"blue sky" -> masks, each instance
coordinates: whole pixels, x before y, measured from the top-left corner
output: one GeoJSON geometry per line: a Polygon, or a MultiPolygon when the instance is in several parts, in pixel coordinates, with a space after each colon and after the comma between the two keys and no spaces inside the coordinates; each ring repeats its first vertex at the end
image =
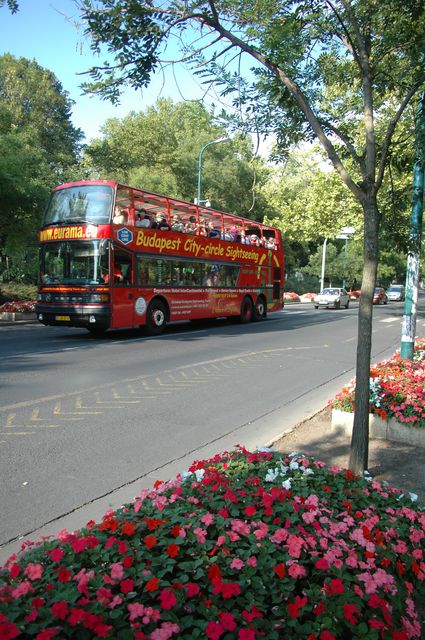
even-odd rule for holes
{"type": "MultiPolygon", "coordinates": [[[[153,104],[159,96],[172,98],[177,101],[181,100],[182,96],[171,74],[166,77],[165,85],[162,77],[156,77],[148,88],[138,92],[128,90],[124,93],[119,106],[115,107],[108,102],[95,97],[84,96],[79,86],[85,78],[78,75],[97,63],[102,63],[106,56],[94,57],[81,29],[77,29],[78,13],[73,0],[19,0],[19,12],[12,15],[6,6],[0,8],[0,54],[9,53],[16,57],[23,57],[36,60],[39,65],[52,71],[75,103],[72,110],[72,118],[74,125],[82,129],[88,141],[99,134],[99,129],[109,117],[124,117],[131,110],[142,111],[149,105],[153,104]]],[[[181,69],[179,73],[179,87],[184,89],[184,99],[196,99],[202,95],[202,91],[189,73],[181,69]]]]}

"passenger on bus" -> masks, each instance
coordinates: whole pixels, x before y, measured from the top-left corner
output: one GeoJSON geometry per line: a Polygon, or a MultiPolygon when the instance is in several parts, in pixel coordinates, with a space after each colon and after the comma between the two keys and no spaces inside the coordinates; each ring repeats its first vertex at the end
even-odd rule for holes
{"type": "Polygon", "coordinates": [[[271,236],[273,237],[269,237],[267,241],[266,247],[270,249],[276,249],[276,242],[275,237],[271,236]]]}
{"type": "Polygon", "coordinates": [[[122,209],[116,205],[113,219],[113,223],[116,224],[126,224],[127,222],[127,213],[125,209],[122,209]]]}
{"type": "Polygon", "coordinates": [[[172,219],[171,230],[179,232],[183,232],[184,230],[184,225],[180,220],[179,215],[175,214],[172,219]]]}
{"type": "Polygon", "coordinates": [[[220,230],[215,228],[212,220],[210,220],[207,225],[208,237],[213,238],[219,238],[221,234],[220,235],[220,230]]]}
{"type": "Polygon", "coordinates": [[[152,228],[154,228],[162,230],[170,230],[171,228],[166,219],[165,215],[159,212],[156,216],[156,221],[152,224],[152,228]]]}
{"type": "Polygon", "coordinates": [[[251,245],[260,246],[260,241],[259,237],[255,234],[251,234],[250,237],[250,243],[251,245]]]}
{"type": "Polygon", "coordinates": [[[185,226],[185,230],[184,228],[185,233],[194,234],[195,234],[197,227],[197,221],[195,216],[190,216],[189,221],[185,226]]]}
{"type": "Polygon", "coordinates": [[[136,216],[135,225],[137,227],[142,227],[147,228],[151,227],[152,223],[152,222],[148,214],[145,209],[140,209],[140,210],[136,212],[136,216]]]}
{"type": "Polygon", "coordinates": [[[202,217],[200,218],[200,222],[197,226],[197,235],[200,235],[206,237],[208,236],[207,226],[206,225],[206,221],[204,217],[202,217]]]}

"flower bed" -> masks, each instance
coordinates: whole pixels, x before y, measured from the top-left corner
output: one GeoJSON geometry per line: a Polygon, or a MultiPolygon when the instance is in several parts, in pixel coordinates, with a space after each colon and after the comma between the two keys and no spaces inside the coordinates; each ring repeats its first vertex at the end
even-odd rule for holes
{"type": "Polygon", "coordinates": [[[285,291],[283,295],[284,295],[284,302],[300,302],[300,297],[294,292],[287,292],[285,291]]]}
{"type": "Polygon", "coordinates": [[[0,313],[35,313],[35,307],[36,301],[13,301],[11,302],[7,302],[0,306],[0,313]]]}
{"type": "MultiPolygon", "coordinates": [[[[413,361],[402,358],[398,352],[389,359],[373,366],[370,371],[370,414],[376,414],[384,420],[393,418],[399,423],[412,427],[425,428],[425,340],[421,339],[415,344],[413,361]]],[[[353,413],[355,409],[354,395],[355,391],[355,380],[348,385],[330,403],[333,409],[353,413]]]]}
{"type": "Polygon", "coordinates": [[[354,638],[404,640],[421,636],[415,601],[425,598],[425,512],[395,489],[352,474],[296,454],[286,456],[268,451],[249,452],[241,449],[193,464],[188,473],[143,492],[133,503],[105,515],[100,525],[90,521],[84,529],[73,533],[62,532],[57,540],[45,541],[10,559],[0,573],[0,638],[34,637],[38,640],[53,638],[128,638],[156,640],[206,638],[214,640],[279,640],[330,640],[354,638]]]}

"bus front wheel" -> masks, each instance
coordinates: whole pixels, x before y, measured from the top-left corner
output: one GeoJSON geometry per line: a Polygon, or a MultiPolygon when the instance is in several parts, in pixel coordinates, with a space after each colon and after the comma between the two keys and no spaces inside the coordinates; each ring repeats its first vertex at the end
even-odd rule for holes
{"type": "Polygon", "coordinates": [[[147,333],[150,335],[158,335],[163,332],[166,325],[167,314],[165,306],[163,302],[159,300],[155,301],[154,299],[149,305],[147,310],[146,325],[147,333]]]}
{"type": "Polygon", "coordinates": [[[259,321],[265,318],[266,318],[267,313],[265,300],[263,296],[259,296],[256,301],[254,306],[253,313],[253,320],[255,321],[259,321]]]}
{"type": "Polygon", "coordinates": [[[240,315],[240,322],[243,324],[249,323],[252,320],[253,316],[253,304],[250,298],[249,297],[245,297],[242,302],[241,306],[240,315]]]}

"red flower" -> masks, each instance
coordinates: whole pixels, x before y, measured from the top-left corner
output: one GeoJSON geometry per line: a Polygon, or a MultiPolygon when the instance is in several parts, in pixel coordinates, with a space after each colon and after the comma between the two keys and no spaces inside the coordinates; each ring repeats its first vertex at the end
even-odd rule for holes
{"type": "Polygon", "coordinates": [[[128,555],[127,557],[126,555],[122,561],[123,567],[128,568],[130,568],[133,564],[134,560],[133,556],[128,555]]]}
{"type": "Polygon", "coordinates": [[[205,631],[206,637],[212,640],[218,640],[223,633],[224,629],[221,624],[218,623],[213,621],[210,621],[207,626],[205,631]]]}
{"type": "Polygon", "coordinates": [[[356,604],[351,604],[347,603],[343,605],[343,613],[346,620],[351,624],[356,624],[357,622],[357,615],[360,613],[356,604]]]}
{"type": "Polygon", "coordinates": [[[325,586],[325,590],[328,595],[340,594],[344,593],[345,589],[344,585],[341,579],[339,578],[335,578],[330,581],[330,583],[326,583],[325,586]]]}
{"type": "Polygon", "coordinates": [[[154,547],[157,543],[157,538],[153,535],[149,535],[144,538],[144,542],[148,549],[150,549],[154,547]]]}
{"type": "Polygon", "coordinates": [[[244,511],[247,517],[251,517],[255,515],[256,511],[256,510],[255,506],[249,506],[245,508],[244,511]]]}
{"type": "Polygon", "coordinates": [[[303,596],[305,597],[296,596],[295,601],[294,603],[289,603],[288,606],[288,611],[290,615],[293,619],[298,617],[300,613],[300,609],[306,605],[308,601],[307,597],[303,596]]]}
{"type": "Polygon", "coordinates": [[[317,569],[324,570],[326,571],[329,567],[329,565],[328,561],[324,558],[320,558],[315,564],[315,568],[317,569]]]}
{"type": "Polygon", "coordinates": [[[57,602],[56,602],[52,605],[51,610],[52,615],[57,617],[62,620],[65,620],[69,612],[68,605],[66,601],[62,600],[57,602]]]}
{"type": "Polygon", "coordinates": [[[50,555],[52,562],[56,562],[60,561],[63,557],[64,555],[63,550],[60,548],[56,548],[51,551],[50,555]]]}
{"type": "Polygon", "coordinates": [[[120,582],[120,587],[122,594],[126,594],[133,591],[134,589],[134,584],[132,578],[127,578],[129,579],[125,579],[120,582]]]}
{"type": "Polygon", "coordinates": [[[124,522],[122,526],[122,534],[124,535],[133,536],[135,532],[135,524],[131,522],[124,522]]]}
{"type": "Polygon", "coordinates": [[[218,565],[214,564],[208,569],[207,574],[208,577],[211,582],[214,582],[221,579],[221,571],[218,565]]]}
{"type": "Polygon", "coordinates": [[[160,594],[159,596],[160,602],[161,600],[161,605],[164,610],[169,610],[175,606],[177,602],[176,596],[175,596],[174,592],[173,592],[168,589],[163,589],[160,594]]]}
{"type": "Polygon", "coordinates": [[[145,591],[154,591],[158,589],[158,582],[159,582],[158,578],[154,577],[150,579],[145,586],[145,591]]]}
{"type": "Polygon", "coordinates": [[[273,570],[279,578],[284,578],[287,572],[286,569],[286,566],[282,563],[280,563],[274,567],[273,566],[273,570]]]}
{"type": "Polygon", "coordinates": [[[167,553],[170,558],[174,558],[178,555],[179,551],[179,546],[176,544],[169,544],[167,548],[167,553]]]}
{"type": "Polygon", "coordinates": [[[13,623],[8,622],[4,616],[0,615],[0,636],[1,640],[12,640],[18,637],[21,633],[17,626],[13,623]]]}
{"type": "Polygon", "coordinates": [[[58,573],[58,581],[62,583],[64,583],[68,582],[71,578],[71,574],[69,570],[64,568],[61,568],[58,573]]]}
{"type": "Polygon", "coordinates": [[[236,623],[234,617],[231,613],[225,612],[221,612],[219,615],[219,620],[224,630],[229,631],[233,631],[236,627],[236,623]]]}
{"type": "Polygon", "coordinates": [[[69,614],[68,622],[71,626],[75,626],[81,622],[85,617],[85,613],[82,609],[78,609],[74,607],[71,611],[70,616],[69,614]]]}

